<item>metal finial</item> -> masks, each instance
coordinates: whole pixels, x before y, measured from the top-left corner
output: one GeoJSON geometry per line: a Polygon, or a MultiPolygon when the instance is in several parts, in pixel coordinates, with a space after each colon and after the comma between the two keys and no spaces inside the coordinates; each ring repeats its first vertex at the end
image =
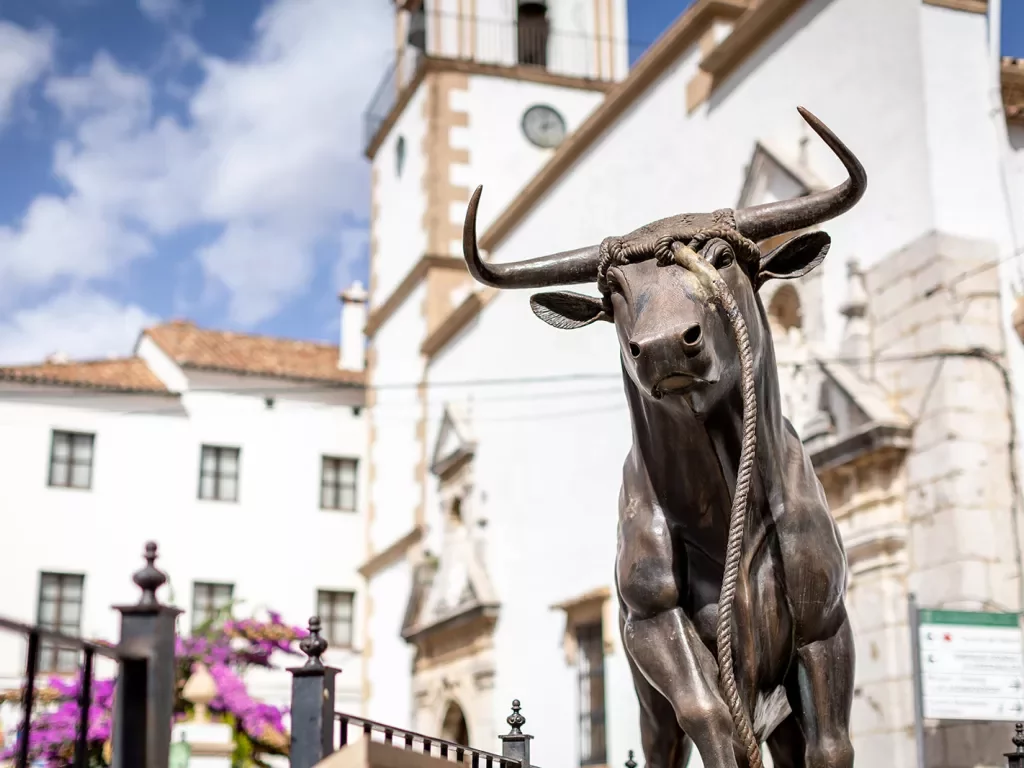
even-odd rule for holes
{"type": "Polygon", "coordinates": [[[1017,722],[1015,728],[1015,734],[1012,741],[1016,749],[1012,752],[1005,753],[1007,768],[1024,768],[1024,723],[1017,722]]]}
{"type": "Polygon", "coordinates": [[[625,764],[626,768],[637,768],[637,764],[634,758],[634,751],[629,749],[628,754],[628,758],[625,764]]]}
{"type": "Polygon", "coordinates": [[[309,619],[308,625],[309,635],[301,640],[299,644],[301,650],[306,654],[308,658],[303,668],[322,668],[323,666],[320,656],[326,651],[328,644],[326,640],[320,636],[321,626],[321,621],[318,616],[314,616],[309,619]]]}
{"type": "Polygon", "coordinates": [[[526,723],[525,717],[520,712],[521,707],[519,699],[514,699],[512,703],[512,713],[506,719],[507,724],[511,727],[510,735],[522,735],[521,727],[526,723]]]}
{"type": "Polygon", "coordinates": [[[158,548],[155,542],[146,542],[144,557],[147,565],[133,575],[133,581],[143,592],[138,604],[145,606],[154,606],[159,604],[155,593],[159,587],[166,583],[167,579],[166,575],[154,566],[157,558],[158,548]]]}

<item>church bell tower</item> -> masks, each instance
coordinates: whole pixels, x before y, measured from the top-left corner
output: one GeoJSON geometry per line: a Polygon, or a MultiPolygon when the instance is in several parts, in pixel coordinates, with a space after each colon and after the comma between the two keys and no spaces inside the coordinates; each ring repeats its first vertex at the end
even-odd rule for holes
{"type": "Polygon", "coordinates": [[[430,367],[488,294],[468,276],[461,253],[463,218],[473,187],[485,185],[477,221],[484,249],[488,231],[518,196],[531,194],[527,185],[628,72],[629,56],[625,0],[394,0],[394,56],[365,111],[365,152],[372,165],[369,343],[367,372],[370,391],[369,501],[364,572],[367,582],[364,700],[369,715],[397,724],[406,721],[413,703],[396,700],[394,691],[411,687],[411,665],[394,665],[394,658],[412,653],[400,637],[416,569],[436,513],[437,478],[429,471],[434,435],[427,435],[429,410],[440,395],[430,398],[430,367]]]}

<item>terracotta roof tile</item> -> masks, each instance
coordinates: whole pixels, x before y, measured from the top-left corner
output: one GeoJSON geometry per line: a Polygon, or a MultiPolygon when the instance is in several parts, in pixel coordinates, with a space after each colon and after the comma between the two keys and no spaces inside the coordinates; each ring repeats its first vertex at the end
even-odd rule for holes
{"type": "Polygon", "coordinates": [[[52,362],[29,365],[0,367],[0,381],[80,387],[108,391],[147,393],[169,393],[164,384],[141,359],[135,357],[95,361],[58,363],[52,362]]]}
{"type": "Polygon", "coordinates": [[[189,322],[175,321],[147,329],[144,333],[180,366],[184,368],[271,377],[300,381],[316,381],[340,385],[363,386],[365,382],[365,372],[338,369],[339,347],[335,345],[202,329],[189,322]]]}

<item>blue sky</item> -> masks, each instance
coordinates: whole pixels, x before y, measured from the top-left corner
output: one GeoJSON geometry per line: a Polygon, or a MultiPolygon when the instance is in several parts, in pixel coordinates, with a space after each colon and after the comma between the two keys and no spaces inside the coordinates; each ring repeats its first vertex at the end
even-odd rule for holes
{"type": "MultiPolygon", "coordinates": [[[[30,361],[59,350],[85,358],[127,353],[141,326],[163,319],[186,316],[206,326],[328,340],[338,338],[338,290],[355,279],[367,280],[368,165],[361,155],[362,112],[391,55],[391,0],[0,0],[0,298],[0,362],[30,361]]],[[[688,3],[665,0],[630,3],[630,39],[652,42],[688,3]]],[[[1024,57],[1024,2],[1006,2],[1004,52],[1024,57]]]]}

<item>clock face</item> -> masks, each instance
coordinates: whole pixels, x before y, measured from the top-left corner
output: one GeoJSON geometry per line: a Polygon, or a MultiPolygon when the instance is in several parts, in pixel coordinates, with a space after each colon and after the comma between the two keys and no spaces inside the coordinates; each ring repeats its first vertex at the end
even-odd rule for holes
{"type": "Polygon", "coordinates": [[[529,108],[524,114],[522,121],[522,129],[527,139],[536,146],[548,149],[557,147],[566,136],[566,125],[561,115],[552,107],[545,105],[536,105],[529,108]]]}

